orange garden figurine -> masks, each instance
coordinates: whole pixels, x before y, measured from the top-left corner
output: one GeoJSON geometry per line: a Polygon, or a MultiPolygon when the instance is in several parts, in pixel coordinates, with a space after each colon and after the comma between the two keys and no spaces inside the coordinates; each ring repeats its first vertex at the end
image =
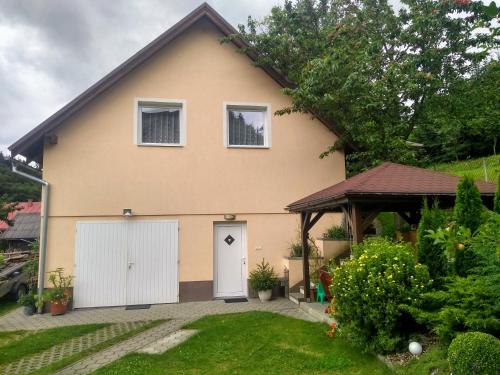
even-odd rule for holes
{"type": "Polygon", "coordinates": [[[333,321],[331,325],[331,329],[328,333],[327,331],[327,336],[332,337],[334,337],[334,332],[336,327],[336,323],[334,322],[333,321]]]}

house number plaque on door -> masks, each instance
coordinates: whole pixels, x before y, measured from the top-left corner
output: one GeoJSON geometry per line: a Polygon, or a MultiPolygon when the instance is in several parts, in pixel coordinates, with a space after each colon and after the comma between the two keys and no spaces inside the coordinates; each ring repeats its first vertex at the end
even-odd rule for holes
{"type": "Polygon", "coordinates": [[[223,240],[229,245],[230,245],[236,240],[230,235],[229,235],[223,240]]]}

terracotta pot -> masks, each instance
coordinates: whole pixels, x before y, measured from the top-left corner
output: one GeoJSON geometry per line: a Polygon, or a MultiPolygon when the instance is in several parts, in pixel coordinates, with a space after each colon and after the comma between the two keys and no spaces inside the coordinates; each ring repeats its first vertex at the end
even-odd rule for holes
{"type": "Polygon", "coordinates": [[[50,304],[50,311],[52,316],[63,315],[66,313],[67,309],[67,301],[51,301],[50,304]]]}

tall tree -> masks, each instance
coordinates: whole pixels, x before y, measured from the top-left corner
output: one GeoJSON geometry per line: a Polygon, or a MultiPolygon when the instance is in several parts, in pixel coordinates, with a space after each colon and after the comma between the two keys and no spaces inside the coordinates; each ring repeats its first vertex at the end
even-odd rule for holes
{"type": "Polygon", "coordinates": [[[471,177],[466,176],[462,178],[457,187],[454,211],[454,215],[457,225],[463,226],[470,229],[471,233],[473,233],[478,229],[482,222],[483,218],[482,216],[484,208],[483,207],[480,193],[473,180],[471,177]]]}
{"type": "Polygon", "coordinates": [[[320,155],[325,156],[352,140],[360,149],[349,156],[349,169],[359,171],[384,160],[411,163],[417,161],[417,154],[408,145],[415,131],[425,123],[425,105],[435,96],[447,91],[454,82],[468,76],[480,66],[497,42],[494,37],[496,31],[491,25],[491,16],[485,13],[483,3],[464,0],[447,1],[425,0],[403,0],[402,10],[397,14],[386,0],[289,0],[281,7],[274,7],[269,16],[260,21],[249,18],[246,26],[239,25],[239,34],[232,37],[244,39],[249,45],[241,50],[257,56],[256,65],[275,67],[297,84],[284,92],[292,98],[292,106],[281,109],[278,113],[302,112],[317,115],[334,122],[344,131],[344,138],[320,155]],[[485,28],[489,32],[475,33],[478,26],[485,28]]]}

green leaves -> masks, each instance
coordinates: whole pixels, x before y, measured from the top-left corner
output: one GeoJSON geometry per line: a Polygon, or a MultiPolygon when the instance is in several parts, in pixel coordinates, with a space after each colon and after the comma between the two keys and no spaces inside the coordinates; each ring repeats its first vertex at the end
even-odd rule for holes
{"type": "MultiPolygon", "coordinates": [[[[336,123],[344,132],[343,139],[321,154],[322,158],[349,142],[354,142],[359,149],[348,156],[348,166],[351,173],[360,171],[383,161],[417,163],[423,156],[405,142],[411,139],[419,142],[418,134],[428,140],[421,128],[435,129],[428,123],[438,124],[439,129],[448,125],[444,116],[436,123],[429,107],[438,108],[435,99],[447,95],[457,82],[470,80],[488,56],[488,51],[498,45],[495,35],[497,28],[491,25],[491,10],[480,2],[421,0],[404,0],[400,12],[396,13],[386,0],[335,0],[329,1],[295,0],[273,8],[269,16],[259,21],[249,18],[246,26],[240,25],[240,37],[250,45],[243,52],[251,51],[258,57],[257,65],[275,67],[296,83],[296,87],[284,91],[292,100],[292,104],[276,113],[283,115],[294,112],[315,113],[336,123]],[[473,32],[479,27],[485,28],[486,33],[473,32]]],[[[445,131],[446,137],[457,137],[456,133],[445,131]]]]}

